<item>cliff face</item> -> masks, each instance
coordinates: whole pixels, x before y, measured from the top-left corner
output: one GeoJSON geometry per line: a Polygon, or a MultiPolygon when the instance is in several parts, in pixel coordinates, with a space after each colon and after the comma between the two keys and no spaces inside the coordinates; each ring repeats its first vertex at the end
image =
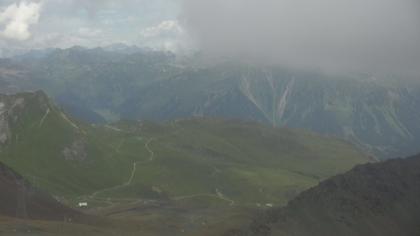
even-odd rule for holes
{"type": "MultiPolygon", "coordinates": [[[[66,218],[73,218],[79,216],[80,214],[56,201],[52,196],[35,188],[19,174],[4,164],[0,162],[0,215],[4,216],[21,218],[26,219],[49,220],[62,220],[66,218]]],[[[10,156],[11,150],[16,146],[18,142],[22,141],[22,137],[25,132],[22,128],[22,124],[28,124],[32,127],[41,127],[51,110],[48,98],[43,92],[36,92],[34,93],[25,93],[13,95],[0,95],[0,155],[4,163],[6,159],[11,163],[16,163],[23,155],[10,156]],[[5,155],[10,158],[4,158],[5,155]]],[[[30,152],[34,150],[21,145],[18,149],[30,152]]],[[[27,159],[21,161],[28,162],[32,160],[27,159]]],[[[36,134],[38,132],[30,132],[36,134]]]]}
{"type": "Polygon", "coordinates": [[[4,146],[9,140],[11,135],[9,120],[9,119],[13,112],[13,109],[17,106],[19,106],[22,101],[20,100],[11,101],[10,97],[4,96],[0,96],[0,146],[4,146]]]}
{"type": "Polygon", "coordinates": [[[381,163],[361,165],[346,173],[332,178],[323,182],[318,186],[302,193],[285,208],[273,210],[256,220],[252,226],[242,231],[231,231],[227,235],[289,235],[300,236],[333,235],[356,236],[367,235],[371,236],[380,235],[420,235],[420,155],[405,159],[398,159],[381,163]]]}

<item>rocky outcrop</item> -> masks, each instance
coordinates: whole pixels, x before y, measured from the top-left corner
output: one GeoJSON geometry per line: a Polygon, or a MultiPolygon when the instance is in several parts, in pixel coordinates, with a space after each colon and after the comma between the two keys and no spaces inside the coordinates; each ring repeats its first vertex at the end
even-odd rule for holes
{"type": "Polygon", "coordinates": [[[0,146],[4,146],[6,144],[10,141],[11,135],[11,127],[10,121],[15,122],[18,118],[16,112],[20,108],[24,107],[25,100],[23,97],[9,96],[0,95],[0,146]]]}
{"type": "Polygon", "coordinates": [[[398,159],[381,163],[361,165],[346,173],[324,181],[320,185],[302,193],[295,199],[289,203],[287,207],[270,211],[261,217],[256,217],[254,224],[244,230],[230,230],[227,235],[266,236],[270,235],[285,236],[321,236],[330,235],[353,236],[393,236],[397,235],[412,236],[420,235],[420,155],[405,159],[398,159]]]}

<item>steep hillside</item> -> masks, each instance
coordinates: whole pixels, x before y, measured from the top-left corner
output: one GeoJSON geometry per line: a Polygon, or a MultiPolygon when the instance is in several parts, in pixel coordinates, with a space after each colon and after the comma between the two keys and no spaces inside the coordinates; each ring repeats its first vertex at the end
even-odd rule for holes
{"type": "Polygon", "coordinates": [[[408,82],[395,83],[391,80],[370,78],[368,76],[336,78],[318,73],[313,73],[275,68],[266,68],[235,66],[221,66],[184,72],[169,81],[162,81],[143,88],[123,105],[120,113],[122,117],[139,117],[158,120],[165,120],[193,116],[238,118],[257,121],[280,127],[301,128],[311,130],[318,133],[331,135],[346,138],[365,150],[382,158],[406,155],[420,151],[417,144],[420,139],[420,126],[416,120],[420,119],[419,107],[420,103],[420,84],[408,82]]]}
{"type": "Polygon", "coordinates": [[[56,200],[46,193],[36,189],[29,184],[23,177],[1,163],[0,164],[0,216],[7,216],[25,219],[48,220],[56,220],[61,221],[64,219],[75,219],[81,216],[81,214],[57,202],[56,200]]]}
{"type": "Polygon", "coordinates": [[[0,162],[0,235],[15,236],[29,235],[40,236],[51,236],[96,235],[100,236],[109,235],[157,235],[149,230],[143,230],[138,224],[127,220],[126,222],[115,220],[102,218],[85,214],[66,206],[59,202],[48,193],[33,186],[24,177],[0,162]]]}
{"type": "Polygon", "coordinates": [[[41,92],[4,96],[0,96],[0,160],[18,172],[22,174],[30,181],[38,186],[48,190],[55,194],[72,194],[76,195],[90,191],[96,188],[101,188],[113,183],[117,184],[125,178],[125,165],[129,166],[131,162],[123,158],[115,160],[110,153],[111,148],[97,144],[96,138],[89,135],[83,126],[70,118],[62,111],[53,105],[45,94],[41,92]]]}
{"type": "Polygon", "coordinates": [[[419,223],[420,215],[420,155],[414,157],[389,161],[382,163],[370,164],[359,166],[345,174],[334,177],[323,182],[318,186],[304,192],[282,209],[274,210],[256,220],[251,227],[243,231],[231,231],[226,235],[291,235],[302,236],[309,235],[313,236],[330,235],[340,235],[347,236],[356,235],[360,236],[367,235],[371,236],[402,235],[412,236],[420,234],[420,227],[419,223]]]}
{"type": "Polygon", "coordinates": [[[0,129],[1,145],[0,160],[13,168],[34,184],[71,203],[90,200],[93,204],[110,205],[109,198],[136,201],[140,199],[166,201],[192,201],[201,200],[231,205],[263,206],[267,204],[283,205],[299,192],[318,183],[320,180],[345,171],[357,164],[368,162],[369,158],[344,141],[329,137],[325,137],[302,131],[266,127],[256,123],[210,119],[196,119],[182,120],[161,124],[145,122],[121,122],[113,125],[93,126],[74,121],[54,106],[42,92],[0,97],[0,129]]]}

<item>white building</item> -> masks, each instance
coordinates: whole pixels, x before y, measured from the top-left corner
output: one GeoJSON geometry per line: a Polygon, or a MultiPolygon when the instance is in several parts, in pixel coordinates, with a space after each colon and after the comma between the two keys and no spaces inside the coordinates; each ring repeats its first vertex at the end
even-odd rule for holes
{"type": "Polygon", "coordinates": [[[80,207],[87,207],[88,205],[88,203],[86,202],[79,202],[78,205],[80,207]]]}

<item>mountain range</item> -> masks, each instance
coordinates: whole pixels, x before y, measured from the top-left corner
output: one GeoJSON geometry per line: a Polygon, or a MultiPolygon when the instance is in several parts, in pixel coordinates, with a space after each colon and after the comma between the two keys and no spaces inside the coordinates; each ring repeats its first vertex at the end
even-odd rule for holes
{"type": "Polygon", "coordinates": [[[406,156],[420,151],[418,145],[420,138],[420,126],[417,121],[420,117],[420,83],[391,76],[376,77],[372,75],[364,74],[329,75],[315,71],[306,71],[275,66],[262,66],[234,63],[228,60],[217,63],[210,63],[201,59],[199,55],[181,58],[167,52],[133,49],[119,45],[113,47],[89,49],[78,47],[67,49],[51,49],[42,53],[28,54],[8,59],[2,59],[0,63],[0,92],[6,93],[42,89],[61,107],[78,119],[95,123],[113,122],[121,119],[150,120],[165,122],[177,119],[196,117],[209,117],[257,121],[271,126],[305,129],[318,133],[347,139],[365,151],[381,159],[399,156],[406,156]]]}

